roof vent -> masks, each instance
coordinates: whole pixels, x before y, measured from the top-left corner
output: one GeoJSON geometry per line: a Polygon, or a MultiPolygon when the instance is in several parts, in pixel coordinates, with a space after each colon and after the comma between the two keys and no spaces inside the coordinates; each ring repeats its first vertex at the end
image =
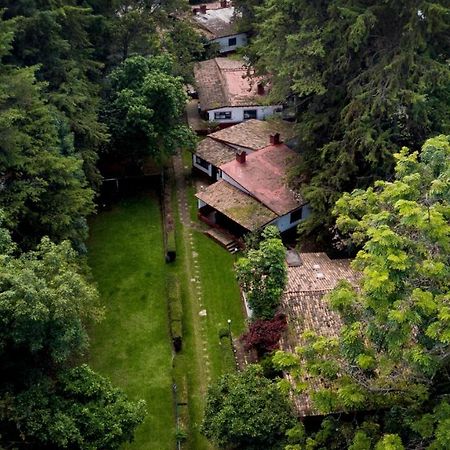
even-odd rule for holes
{"type": "Polygon", "coordinates": [[[319,279],[324,279],[325,277],[325,276],[322,272],[318,272],[316,275],[316,278],[319,279]]]}

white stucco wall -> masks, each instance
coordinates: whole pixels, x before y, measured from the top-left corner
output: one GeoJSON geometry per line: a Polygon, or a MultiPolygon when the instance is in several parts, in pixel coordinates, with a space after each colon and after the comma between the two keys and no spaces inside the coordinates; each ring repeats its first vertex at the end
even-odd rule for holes
{"type": "Polygon", "coordinates": [[[219,38],[211,40],[210,42],[219,44],[219,52],[222,53],[232,52],[238,48],[245,46],[248,42],[246,33],[241,33],[235,35],[224,37],[219,38]],[[233,39],[231,38],[236,38],[236,44],[229,46],[229,39],[233,39]]]}
{"type": "Polygon", "coordinates": [[[250,193],[232,178],[225,173],[221,171],[221,178],[227,182],[240,190],[245,193],[250,194],[250,193]]]}
{"type": "Polygon", "coordinates": [[[276,225],[280,232],[283,232],[288,230],[294,227],[299,224],[299,223],[310,215],[310,209],[307,204],[302,207],[302,214],[300,219],[296,221],[291,223],[290,221],[291,213],[289,213],[285,215],[280,217],[269,224],[270,225],[276,225]]]}
{"type": "Polygon", "coordinates": [[[280,105],[270,105],[268,106],[257,106],[235,107],[225,107],[212,110],[208,111],[208,120],[213,121],[219,123],[238,123],[244,121],[244,110],[257,110],[257,119],[262,120],[270,116],[274,115],[276,110],[283,107],[280,105]],[[215,119],[215,112],[231,112],[231,119],[215,119]]]}
{"type": "Polygon", "coordinates": [[[208,168],[206,168],[196,162],[196,156],[194,153],[192,156],[192,166],[202,171],[208,175],[208,176],[212,177],[212,165],[208,163],[208,168]]]}

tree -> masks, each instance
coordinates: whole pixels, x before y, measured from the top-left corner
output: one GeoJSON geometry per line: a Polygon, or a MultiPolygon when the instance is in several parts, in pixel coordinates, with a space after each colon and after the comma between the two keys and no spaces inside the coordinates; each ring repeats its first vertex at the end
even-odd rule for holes
{"type": "MultiPolygon", "coordinates": [[[[4,368],[1,378],[5,381],[16,383],[20,381],[15,371],[16,365],[26,361],[26,365],[48,371],[67,362],[75,356],[81,355],[87,347],[88,338],[84,322],[100,318],[101,312],[97,305],[97,290],[87,282],[80,268],[79,258],[67,241],[57,245],[44,238],[37,249],[17,256],[13,244],[5,245],[6,252],[0,256],[1,263],[0,276],[0,353],[4,368]],[[11,366],[11,379],[8,380],[7,366],[11,366]]],[[[28,373],[22,371],[21,376],[27,377],[28,373]]]]}
{"type": "Polygon", "coordinates": [[[259,248],[249,250],[245,257],[239,259],[236,265],[237,279],[246,293],[249,305],[252,310],[254,319],[271,319],[274,315],[279,305],[280,299],[283,293],[287,278],[287,270],[285,260],[285,250],[276,227],[269,226],[262,232],[262,240],[259,244],[259,248]]]}
{"type": "Polygon", "coordinates": [[[112,145],[114,153],[123,157],[127,156],[138,161],[150,156],[160,161],[181,147],[192,148],[195,143],[195,138],[191,130],[186,126],[182,124],[182,117],[187,99],[181,78],[172,75],[173,62],[168,55],[147,58],[139,56],[128,58],[115,70],[110,75],[111,92],[105,106],[105,117],[108,122],[112,137],[112,145]]]}
{"type": "Polygon", "coordinates": [[[254,9],[256,13],[255,25],[257,33],[250,46],[249,54],[251,62],[261,76],[270,74],[273,99],[294,104],[297,112],[297,133],[304,163],[296,169],[303,174],[301,188],[302,194],[312,208],[313,214],[299,226],[303,234],[319,228],[325,235],[333,221],[331,211],[341,193],[357,188],[366,188],[373,180],[389,178],[394,164],[393,155],[403,146],[422,145],[429,135],[450,132],[450,69],[447,63],[450,48],[448,38],[450,10],[446,1],[419,2],[415,0],[399,2],[394,0],[384,1],[339,0],[319,1],[265,0],[262,6],[254,9]]]}
{"type": "Polygon", "coordinates": [[[134,429],[143,421],[145,414],[145,401],[130,402],[120,390],[113,387],[109,381],[94,372],[86,364],[61,372],[55,380],[47,377],[41,378],[28,389],[6,399],[2,406],[0,398],[0,429],[3,429],[2,438],[7,438],[6,442],[14,442],[14,446],[20,448],[67,448],[83,450],[100,449],[114,450],[119,448],[124,442],[132,441],[134,429]]]}
{"type": "Polygon", "coordinates": [[[204,420],[202,426],[203,434],[221,448],[238,449],[270,449],[279,448],[284,439],[285,432],[295,424],[295,419],[288,401],[279,390],[276,384],[264,377],[260,366],[249,366],[244,372],[227,374],[221,377],[218,382],[211,386],[208,391],[204,420]]]}
{"type": "Polygon", "coordinates": [[[376,448],[400,448],[401,439],[412,448],[446,448],[450,435],[441,428],[450,420],[449,392],[450,319],[449,312],[450,277],[450,137],[440,136],[426,141],[420,154],[404,148],[396,156],[395,181],[380,181],[370,188],[343,195],[336,205],[337,227],[352,243],[361,247],[352,265],[362,274],[359,291],[345,282],[329,295],[330,306],[342,316],[344,324],[338,337],[329,339],[306,332],[306,343],[297,356],[279,354],[275,356],[280,368],[297,368],[300,381],[308,374],[311,380],[300,385],[310,395],[319,411],[326,413],[337,411],[373,411],[371,421],[376,422],[384,433],[396,435],[382,437],[376,448]]]}
{"type": "MultiPolygon", "coordinates": [[[[73,136],[68,128],[68,124],[55,108],[49,105],[43,97],[44,84],[36,81],[35,74],[36,68],[21,68],[3,63],[0,68],[0,206],[5,211],[5,224],[12,230],[17,241],[25,247],[34,246],[44,234],[56,241],[70,239],[80,250],[87,233],[86,216],[94,211],[93,192],[88,186],[83,170],[83,161],[73,146],[73,136]]],[[[7,59],[14,34],[14,22],[0,20],[0,35],[2,39],[0,58],[2,62],[7,59]]]]}
{"type": "Polygon", "coordinates": [[[8,62],[18,67],[35,67],[34,72],[38,81],[44,82],[42,91],[47,102],[52,105],[59,121],[66,123],[70,132],[73,136],[73,144],[78,156],[82,159],[86,176],[92,185],[97,185],[99,178],[95,167],[97,149],[107,141],[106,127],[98,121],[100,101],[101,63],[93,59],[94,52],[90,34],[96,19],[89,8],[80,6],[77,1],[67,0],[56,3],[49,1],[36,2],[3,0],[0,3],[0,8],[5,8],[5,19],[17,18],[17,30],[8,62]]]}

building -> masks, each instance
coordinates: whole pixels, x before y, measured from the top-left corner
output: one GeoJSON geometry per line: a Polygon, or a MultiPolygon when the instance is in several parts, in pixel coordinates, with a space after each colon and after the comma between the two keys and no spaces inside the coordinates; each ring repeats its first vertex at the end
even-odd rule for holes
{"type": "Polygon", "coordinates": [[[223,54],[235,51],[238,48],[247,45],[247,33],[238,31],[235,22],[235,9],[227,0],[223,0],[215,4],[203,4],[192,9],[194,22],[198,27],[203,35],[208,39],[209,43],[218,45],[220,54],[223,54]]]}
{"type": "Polygon", "coordinates": [[[226,162],[219,167],[219,181],[205,188],[196,194],[198,200],[199,218],[214,227],[225,229],[236,237],[240,237],[246,233],[258,230],[268,225],[275,225],[282,233],[294,227],[309,215],[309,209],[304,200],[290,189],[287,182],[287,168],[299,163],[300,156],[280,141],[278,135],[272,137],[271,145],[247,155],[246,151],[236,152],[234,161],[226,162]]]}
{"type": "Polygon", "coordinates": [[[271,120],[263,121],[255,119],[251,119],[238,124],[210,134],[200,142],[192,159],[193,168],[209,176],[212,180],[217,181],[220,177],[220,166],[235,159],[235,153],[245,151],[248,155],[255,151],[267,146],[269,136],[279,134],[279,139],[288,145],[293,144],[294,128],[292,123],[279,120],[271,120]]]}
{"type": "MultiPolygon", "coordinates": [[[[289,332],[280,342],[280,348],[285,351],[294,352],[295,348],[303,344],[303,332],[312,331],[321,336],[329,338],[337,336],[342,325],[340,317],[336,312],[332,311],[324,297],[328,293],[335,288],[340,280],[346,280],[357,288],[361,275],[350,267],[351,260],[347,259],[332,260],[324,253],[298,253],[289,250],[287,259],[288,267],[288,281],[281,302],[281,311],[286,314],[289,332]]],[[[313,408],[310,396],[306,392],[302,394],[294,394],[292,399],[297,412],[301,417],[320,414],[313,408]]],[[[292,378],[286,377],[292,382],[292,378]]]]}
{"type": "Polygon", "coordinates": [[[212,122],[217,122],[221,128],[250,119],[257,119],[262,120],[277,113],[282,113],[282,105],[269,104],[267,96],[267,88],[263,83],[261,79],[249,76],[249,69],[242,60],[229,59],[220,57],[196,63],[194,67],[195,82],[199,99],[199,112],[203,119],[212,122]]]}

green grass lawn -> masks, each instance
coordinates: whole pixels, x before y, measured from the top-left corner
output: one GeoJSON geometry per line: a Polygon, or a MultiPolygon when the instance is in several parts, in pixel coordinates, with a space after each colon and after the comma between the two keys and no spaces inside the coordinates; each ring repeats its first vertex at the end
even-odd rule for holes
{"type": "Polygon", "coordinates": [[[124,448],[136,450],[162,450],[174,448],[174,417],[172,393],[172,358],[168,326],[168,315],[165,291],[166,266],[164,262],[160,213],[157,199],[151,194],[123,201],[111,211],[99,213],[90,223],[91,235],[88,243],[90,264],[101,295],[101,301],[105,308],[105,320],[91,328],[90,364],[100,373],[110,378],[114,384],[120,387],[133,399],[146,399],[148,414],[144,423],[137,429],[135,441],[124,448]]]}

